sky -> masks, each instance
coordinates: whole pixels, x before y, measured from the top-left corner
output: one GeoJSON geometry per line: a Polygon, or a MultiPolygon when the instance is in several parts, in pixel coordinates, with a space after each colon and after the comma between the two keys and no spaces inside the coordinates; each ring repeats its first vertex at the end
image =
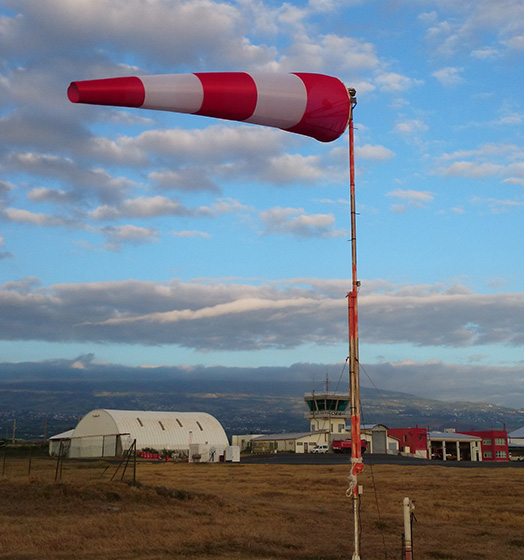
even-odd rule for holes
{"type": "Polygon", "coordinates": [[[523,0],[366,0],[318,0],[282,2],[266,0],[0,0],[0,363],[27,362],[27,368],[52,360],[69,360],[72,375],[101,363],[137,367],[153,375],[155,366],[169,365],[195,372],[216,365],[248,377],[256,367],[276,367],[295,372],[297,363],[317,367],[319,379],[340,369],[348,354],[347,293],[351,288],[349,214],[348,134],[329,144],[267,127],[166,112],[71,104],[65,94],[71,81],[134,75],[228,71],[257,72],[317,72],[335,76],[358,92],[354,111],[358,255],[361,383],[431,398],[482,401],[518,408],[524,407],[524,187],[523,106],[524,4],[523,0]]]}

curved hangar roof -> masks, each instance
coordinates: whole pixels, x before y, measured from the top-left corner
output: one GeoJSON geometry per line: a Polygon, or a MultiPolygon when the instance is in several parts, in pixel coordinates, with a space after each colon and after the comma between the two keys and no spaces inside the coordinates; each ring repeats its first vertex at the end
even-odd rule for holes
{"type": "Polygon", "coordinates": [[[136,411],[97,409],[86,414],[80,421],[74,431],[73,438],[112,435],[129,435],[132,439],[136,439],[138,449],[149,447],[160,449],[188,449],[190,443],[207,443],[211,445],[229,445],[227,437],[223,428],[217,419],[207,413],[198,412],[176,412],[136,411]]]}

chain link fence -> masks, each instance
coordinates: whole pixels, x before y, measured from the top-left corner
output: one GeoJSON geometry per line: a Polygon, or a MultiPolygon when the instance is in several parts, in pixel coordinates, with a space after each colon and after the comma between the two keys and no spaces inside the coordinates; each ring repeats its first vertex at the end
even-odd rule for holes
{"type": "Polygon", "coordinates": [[[2,479],[10,479],[31,478],[48,481],[67,481],[68,474],[74,472],[74,477],[76,481],[83,479],[87,480],[91,479],[122,480],[132,483],[136,483],[136,467],[137,463],[136,442],[132,441],[127,449],[122,449],[114,437],[101,442],[94,442],[98,450],[102,444],[102,450],[106,454],[94,459],[72,454],[71,441],[62,441],[55,445],[45,444],[7,444],[0,447],[0,467],[2,479]]]}

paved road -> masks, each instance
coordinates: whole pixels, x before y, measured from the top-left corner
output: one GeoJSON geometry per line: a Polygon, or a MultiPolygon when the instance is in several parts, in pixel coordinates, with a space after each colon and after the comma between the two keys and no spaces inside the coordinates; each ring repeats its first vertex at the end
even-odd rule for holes
{"type": "MultiPolygon", "coordinates": [[[[524,468],[524,461],[498,462],[454,461],[444,461],[420,459],[396,455],[376,454],[364,455],[364,465],[387,465],[426,466],[430,465],[437,466],[442,466],[460,468],[524,468]]],[[[341,465],[350,463],[350,457],[346,454],[329,453],[327,454],[305,454],[279,453],[277,454],[263,454],[243,455],[241,458],[241,463],[248,464],[270,464],[293,465],[341,465]]]]}

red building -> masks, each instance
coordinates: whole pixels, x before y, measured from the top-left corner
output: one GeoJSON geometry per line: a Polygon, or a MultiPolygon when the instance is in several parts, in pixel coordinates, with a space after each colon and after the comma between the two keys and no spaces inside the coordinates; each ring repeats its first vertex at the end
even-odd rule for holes
{"type": "Polygon", "coordinates": [[[493,430],[477,431],[461,432],[470,435],[476,436],[482,438],[481,448],[483,461],[499,461],[497,462],[509,461],[508,441],[507,432],[504,428],[504,430],[493,430]]]}
{"type": "Polygon", "coordinates": [[[410,454],[422,458],[428,458],[427,429],[425,428],[419,428],[418,426],[415,428],[406,428],[388,429],[387,431],[388,435],[397,438],[399,441],[399,447],[401,452],[410,454]]]}

